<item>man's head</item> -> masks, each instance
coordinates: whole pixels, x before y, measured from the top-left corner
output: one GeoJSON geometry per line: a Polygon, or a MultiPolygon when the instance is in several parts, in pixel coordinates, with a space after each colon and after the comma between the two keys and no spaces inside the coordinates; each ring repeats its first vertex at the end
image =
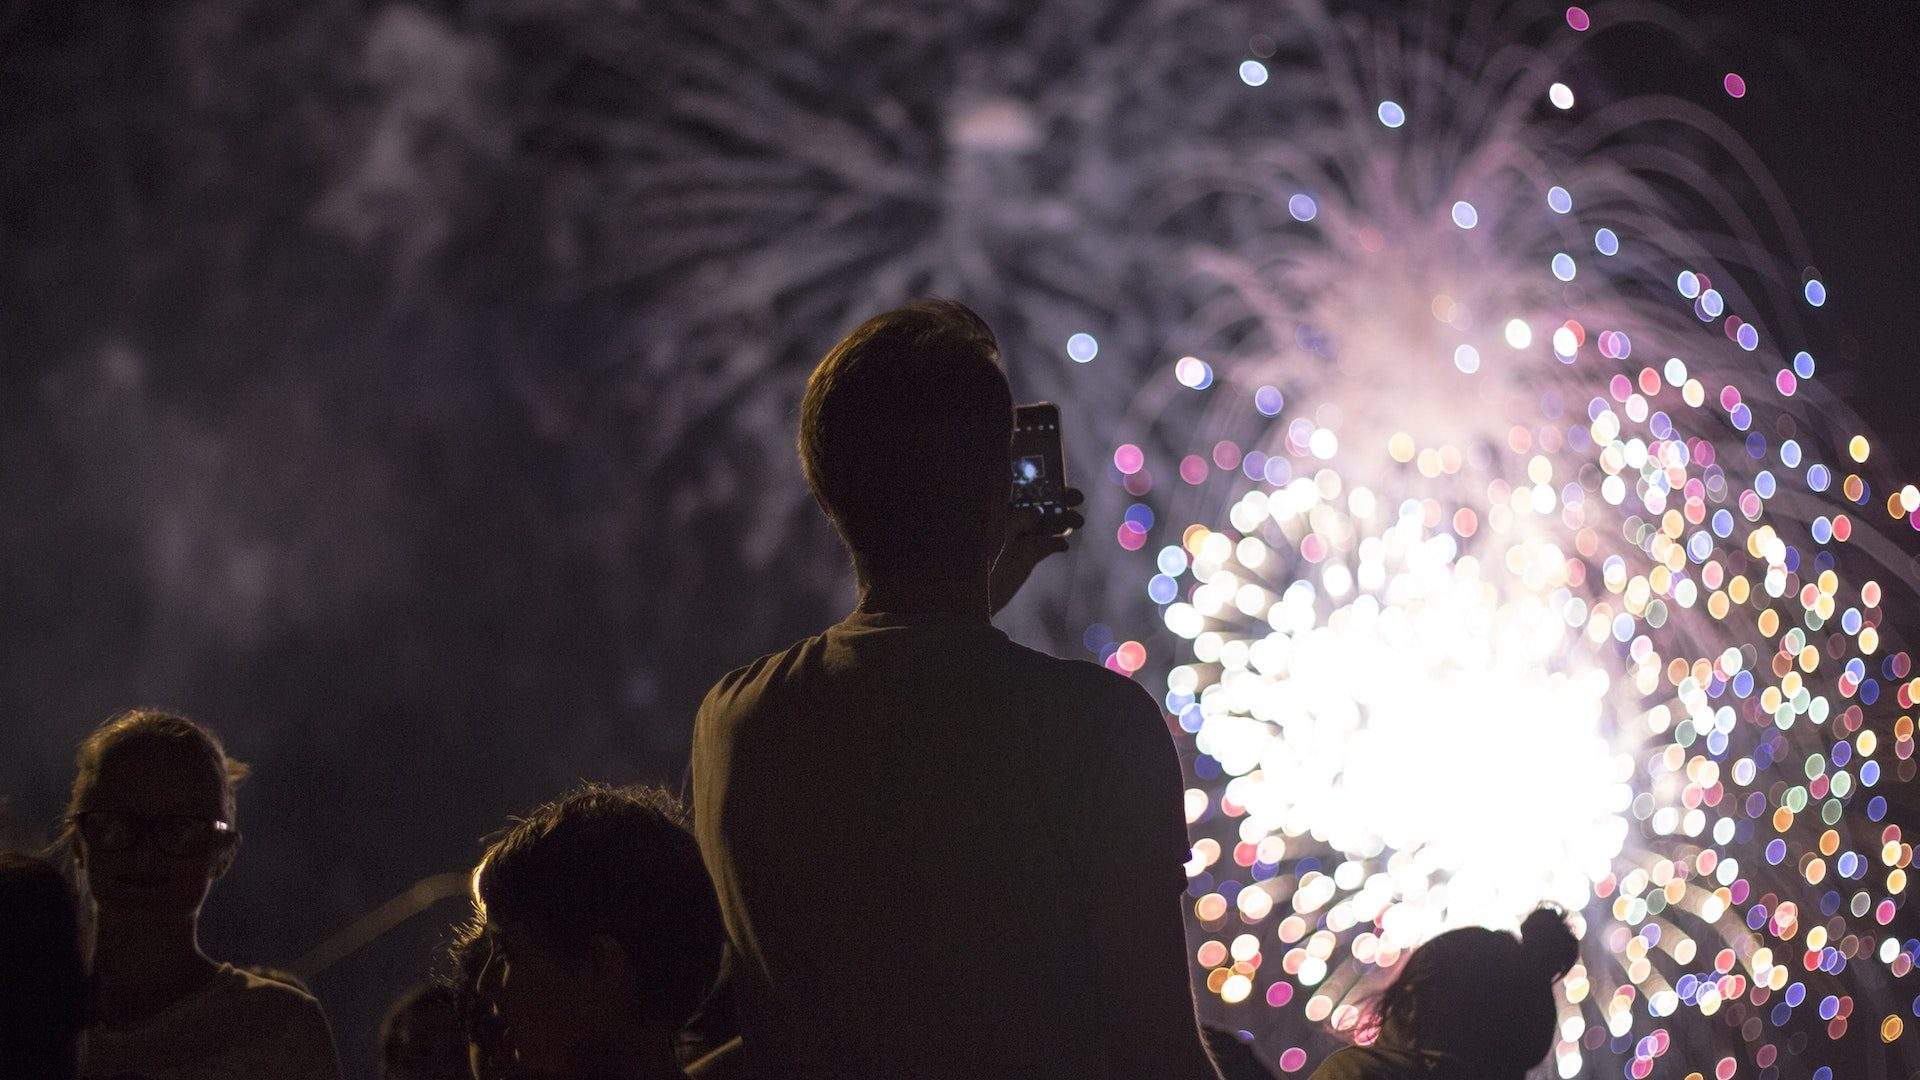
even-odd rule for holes
{"type": "Polygon", "coordinates": [[[922,578],[973,579],[989,570],[1004,533],[1010,482],[1008,458],[1013,422],[1012,396],[992,332],[976,314],[956,301],[928,299],[870,318],[836,345],[810,375],[801,407],[799,450],[809,486],[847,544],[863,577],[909,574],[922,578]]]}
{"type": "Polygon", "coordinates": [[[497,1006],[507,1042],[522,1067],[535,1077],[605,1076],[608,1055],[627,1056],[636,1045],[670,1063],[672,1038],[697,1009],[718,975],[724,932],[713,890],[677,802],[661,790],[593,786],[537,809],[494,842],[474,873],[474,900],[492,950],[481,989],[497,1006]]]}

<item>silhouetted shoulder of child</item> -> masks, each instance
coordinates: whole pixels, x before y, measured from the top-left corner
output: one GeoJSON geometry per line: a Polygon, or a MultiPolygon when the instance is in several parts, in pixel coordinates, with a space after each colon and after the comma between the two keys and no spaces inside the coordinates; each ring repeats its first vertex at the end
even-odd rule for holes
{"type": "Polygon", "coordinates": [[[1406,1049],[1368,1046],[1350,1046],[1335,1053],[1311,1074],[1311,1080],[1474,1080],[1465,1064],[1458,1059],[1444,1054],[1406,1049]]]}

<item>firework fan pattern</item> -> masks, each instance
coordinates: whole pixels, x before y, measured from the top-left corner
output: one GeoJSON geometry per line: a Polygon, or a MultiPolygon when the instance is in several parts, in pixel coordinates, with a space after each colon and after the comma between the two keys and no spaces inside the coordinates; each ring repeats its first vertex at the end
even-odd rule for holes
{"type": "Polygon", "coordinates": [[[1510,927],[1542,900],[1564,906],[1583,933],[1583,959],[1562,985],[1552,1076],[1842,1077],[1908,1074],[1917,941],[1901,936],[1911,854],[1885,793],[1912,778],[1914,673],[1888,608],[1911,600],[1920,490],[1870,470],[1871,440],[1815,377],[1824,284],[1758,158],[1725,119],[1748,90],[1661,8],[1482,6],[1448,19],[1335,13],[1313,4],[1088,3],[649,4],[640,12],[571,13],[601,116],[576,109],[544,130],[631,212],[603,229],[651,236],[623,272],[662,298],[647,318],[643,364],[700,372],[647,431],[664,458],[702,422],[773,434],[797,375],[857,316],[917,294],[946,292],[975,304],[1000,331],[1019,396],[1060,400],[1096,530],[1070,578],[1044,583],[1027,629],[1077,638],[1111,668],[1153,683],[1190,754],[1192,951],[1210,1014],[1243,1032],[1281,1074],[1301,1073],[1356,1029],[1365,1002],[1413,946],[1454,924],[1510,927]],[[1592,40],[1631,25],[1668,33],[1702,59],[1697,98],[1610,98],[1583,58],[1592,40]]]}

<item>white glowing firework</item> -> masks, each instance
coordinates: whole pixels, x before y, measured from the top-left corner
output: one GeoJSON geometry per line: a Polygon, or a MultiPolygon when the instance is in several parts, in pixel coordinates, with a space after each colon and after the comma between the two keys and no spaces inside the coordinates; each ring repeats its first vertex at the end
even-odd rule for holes
{"type": "MultiPolygon", "coordinates": [[[[1307,836],[1349,858],[1301,885],[1292,906],[1309,912],[1330,905],[1326,922],[1339,928],[1375,924],[1381,946],[1405,951],[1450,925],[1508,925],[1545,899],[1578,911],[1624,847],[1633,762],[1611,744],[1605,716],[1610,677],[1597,665],[1570,666],[1573,629],[1545,591],[1484,574],[1450,532],[1430,530],[1418,502],[1383,508],[1364,487],[1330,500],[1313,480],[1299,479],[1272,494],[1249,490],[1229,514],[1239,543],[1218,532],[1201,536],[1191,573],[1203,583],[1167,612],[1167,622],[1220,677],[1196,697],[1203,723],[1195,743],[1230,776],[1220,799],[1245,813],[1238,831],[1255,849],[1269,837],[1307,836]],[[1269,624],[1265,635],[1233,638],[1203,627],[1229,609],[1269,624]]],[[[1188,664],[1170,672],[1168,685],[1184,698],[1194,696],[1203,675],[1188,664]]],[[[1243,914],[1271,908],[1272,894],[1257,887],[1237,894],[1243,914]]],[[[1565,558],[1543,546],[1533,552],[1548,577],[1564,573],[1565,558]]],[[[1278,863],[1285,844],[1267,849],[1263,862],[1278,863]]]]}
{"type": "Polygon", "coordinates": [[[634,381],[658,395],[643,437],[663,459],[717,422],[783,456],[799,376],[840,331],[870,312],[919,293],[951,293],[979,307],[1000,332],[1021,396],[1063,402],[1074,469],[1114,466],[1091,506],[1125,551],[1081,559],[1048,597],[1055,620],[1142,626],[1138,560],[1153,551],[1167,637],[1087,639],[1116,669],[1167,677],[1167,708],[1194,737],[1194,940],[1208,988],[1284,1072],[1302,1070],[1408,948],[1448,924],[1509,924],[1543,898],[1581,910],[1586,956],[1564,985],[1558,1073],[1647,1075],[1670,1050],[1705,1072],[1750,1068],[1808,1075],[1882,1033],[1912,956],[1889,931],[1912,857],[1873,787],[1911,774],[1910,661],[1887,640],[1870,563],[1905,564],[1859,517],[1869,497],[1842,408],[1800,391],[1814,372],[1801,315],[1824,296],[1789,215],[1744,144],[1707,107],[1675,101],[1607,103],[1573,74],[1570,59],[1605,18],[1524,8],[1415,22],[1335,16],[1315,3],[668,3],[576,13],[588,102],[551,126],[627,210],[602,228],[633,251],[626,275],[651,295],[634,381]]]}
{"type": "MultiPolygon", "coordinates": [[[[1780,288],[1769,245],[1801,246],[1776,198],[1770,235],[1734,214],[1702,229],[1699,203],[1723,212],[1740,200],[1662,142],[1656,120],[1684,122],[1742,168],[1752,154],[1703,108],[1623,102],[1567,130],[1535,114],[1537,96],[1568,110],[1573,98],[1548,89],[1554,56],[1469,72],[1451,54],[1401,53],[1389,28],[1320,25],[1310,63],[1241,76],[1331,120],[1245,149],[1237,175],[1256,172],[1230,243],[1189,263],[1222,292],[1187,324],[1174,381],[1212,396],[1183,449],[1127,444],[1114,457],[1130,491],[1147,497],[1156,464],[1189,488],[1130,509],[1119,539],[1140,548],[1157,516],[1197,521],[1160,550],[1149,591],[1190,660],[1169,670],[1167,704],[1202,752],[1188,814],[1201,835],[1189,865],[1208,987],[1230,1004],[1252,998],[1278,965],[1264,999],[1343,1029],[1406,949],[1449,925],[1514,925],[1532,904],[1551,899],[1587,913],[1587,958],[1565,984],[1557,1072],[1579,1076],[1616,1054],[1630,1076],[1647,1076],[1663,1054],[1768,1068],[1812,995],[1829,1037],[1844,1039],[1856,991],[1886,1006],[1913,959],[1883,928],[1892,921],[1911,855],[1885,827],[1873,751],[1911,723],[1862,711],[1909,674],[1906,655],[1881,650],[1875,559],[1905,570],[1883,540],[1858,555],[1838,546],[1871,537],[1847,512],[1867,500],[1858,475],[1827,505],[1845,410],[1799,411],[1813,361],[1773,342],[1806,340],[1793,303],[1818,304],[1824,284],[1780,288]],[[1707,1033],[1722,1013],[1742,1023],[1730,1047],[1707,1033]],[[1869,948],[1883,967],[1829,980],[1869,948]],[[1812,909],[1833,921],[1792,946],[1812,909]],[[1371,49],[1384,70],[1342,63],[1371,49]]],[[[1121,648],[1109,663],[1141,670],[1147,650],[1121,648]]],[[[1900,1036],[1897,1010],[1862,1038],[1900,1036]]],[[[1277,1055],[1283,1068],[1308,1060],[1291,1046],[1277,1055]]]]}

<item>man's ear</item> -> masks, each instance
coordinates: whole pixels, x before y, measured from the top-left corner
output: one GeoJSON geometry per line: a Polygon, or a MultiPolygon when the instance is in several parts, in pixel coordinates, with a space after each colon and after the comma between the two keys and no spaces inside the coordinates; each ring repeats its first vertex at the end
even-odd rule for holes
{"type": "Polygon", "coordinates": [[[590,962],[590,977],[595,988],[609,993],[624,992],[631,975],[631,963],[626,950],[615,938],[605,933],[597,933],[588,940],[588,954],[590,962]]]}

